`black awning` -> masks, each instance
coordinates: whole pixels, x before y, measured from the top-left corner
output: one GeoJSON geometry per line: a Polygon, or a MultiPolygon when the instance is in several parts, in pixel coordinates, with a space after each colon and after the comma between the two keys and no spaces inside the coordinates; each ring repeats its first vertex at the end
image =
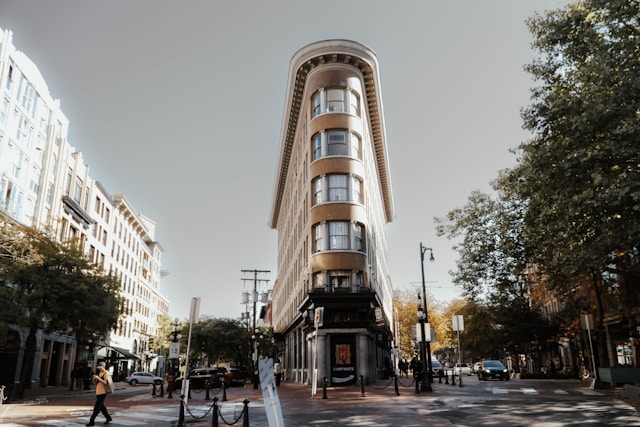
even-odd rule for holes
{"type": "Polygon", "coordinates": [[[138,357],[126,350],[122,348],[112,346],[108,348],[110,351],[114,351],[118,353],[120,355],[119,357],[115,357],[115,359],[139,359],[138,357]]]}

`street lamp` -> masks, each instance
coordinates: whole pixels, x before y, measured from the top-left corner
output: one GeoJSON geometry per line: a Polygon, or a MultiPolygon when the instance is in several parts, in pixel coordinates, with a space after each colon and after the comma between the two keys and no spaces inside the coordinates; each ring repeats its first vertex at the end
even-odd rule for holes
{"type": "MultiPolygon", "coordinates": [[[[181,337],[180,329],[182,325],[180,323],[178,319],[176,318],[170,325],[173,329],[173,330],[170,334],[173,343],[177,343],[178,341],[181,337]]],[[[176,375],[174,374],[175,370],[175,362],[172,362],[172,370],[171,375],[176,375]]],[[[176,358],[172,358],[173,361],[176,358]]]]}
{"type": "Polygon", "coordinates": [[[423,310],[418,310],[421,328],[422,338],[421,348],[422,366],[422,385],[421,390],[424,391],[431,392],[432,375],[431,353],[430,344],[430,336],[428,340],[426,336],[425,325],[429,323],[427,305],[424,266],[424,256],[426,251],[430,251],[430,261],[434,261],[434,259],[432,248],[426,248],[420,243],[421,270],[422,274],[422,300],[424,305],[423,310]]]}

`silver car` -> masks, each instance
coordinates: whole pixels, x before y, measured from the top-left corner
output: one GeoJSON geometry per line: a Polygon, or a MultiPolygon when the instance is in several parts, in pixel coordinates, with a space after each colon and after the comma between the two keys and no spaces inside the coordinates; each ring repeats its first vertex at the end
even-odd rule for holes
{"type": "Polygon", "coordinates": [[[158,385],[163,383],[165,379],[146,372],[134,372],[129,376],[125,378],[125,382],[129,383],[130,385],[145,384],[156,384],[158,385]]]}

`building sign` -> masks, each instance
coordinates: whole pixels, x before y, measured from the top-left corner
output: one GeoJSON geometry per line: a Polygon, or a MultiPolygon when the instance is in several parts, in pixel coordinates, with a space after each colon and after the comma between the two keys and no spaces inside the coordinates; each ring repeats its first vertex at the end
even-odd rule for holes
{"type": "Polygon", "coordinates": [[[179,348],[180,346],[178,342],[174,342],[170,344],[169,353],[169,359],[175,359],[179,358],[180,350],[179,348]]]}
{"type": "Polygon", "coordinates": [[[356,384],[357,380],[355,341],[355,335],[333,335],[330,337],[331,347],[331,381],[332,385],[343,385],[348,386],[356,384]]]}

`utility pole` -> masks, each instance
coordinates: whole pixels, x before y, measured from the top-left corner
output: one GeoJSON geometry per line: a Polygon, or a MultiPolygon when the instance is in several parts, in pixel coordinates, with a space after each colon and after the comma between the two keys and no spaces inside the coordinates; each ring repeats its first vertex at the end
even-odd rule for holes
{"type": "Polygon", "coordinates": [[[258,282],[268,282],[268,279],[258,279],[258,274],[265,274],[271,272],[268,270],[259,270],[255,269],[253,270],[241,270],[242,273],[253,273],[253,278],[242,278],[243,282],[253,280],[253,296],[252,328],[251,332],[253,341],[253,350],[254,350],[252,359],[253,363],[253,373],[252,377],[254,390],[258,388],[259,381],[258,368],[258,349],[256,325],[256,319],[258,290],[258,282]]]}

